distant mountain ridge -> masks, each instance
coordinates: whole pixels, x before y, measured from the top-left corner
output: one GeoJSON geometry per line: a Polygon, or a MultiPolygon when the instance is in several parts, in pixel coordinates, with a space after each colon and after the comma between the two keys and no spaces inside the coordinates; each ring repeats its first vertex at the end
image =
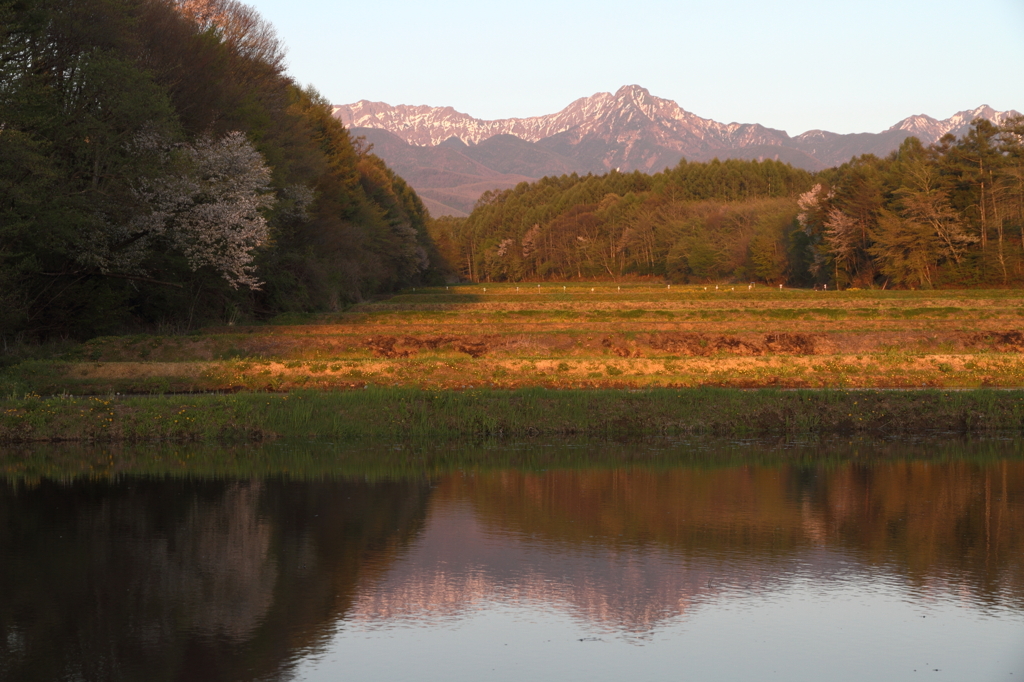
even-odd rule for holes
{"type": "Polygon", "coordinates": [[[611,170],[655,172],[676,165],[682,158],[698,161],[716,158],[775,159],[813,171],[835,166],[864,153],[887,154],[908,137],[915,136],[928,145],[950,132],[960,137],[977,117],[985,118],[999,125],[1018,111],[999,112],[987,106],[960,112],[942,121],[923,115],[911,116],[880,133],[838,134],[814,129],[792,138],[785,132],[757,124],[721,123],[688,112],[673,101],[657,97],[638,85],[628,85],[614,93],[601,93],[578,99],[557,113],[539,117],[479,120],[449,107],[393,105],[363,100],[354,104],[334,106],[333,114],[355,133],[375,145],[375,151],[417,190],[434,215],[467,213],[484,189],[500,189],[547,175],[574,172],[604,173],[611,170]]]}

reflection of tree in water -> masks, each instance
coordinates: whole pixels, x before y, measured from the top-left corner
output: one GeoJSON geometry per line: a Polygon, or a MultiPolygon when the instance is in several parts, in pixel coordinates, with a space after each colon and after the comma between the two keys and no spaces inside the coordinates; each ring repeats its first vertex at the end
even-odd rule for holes
{"type": "Polygon", "coordinates": [[[310,483],[128,480],[120,482],[78,482],[66,485],[45,482],[31,489],[0,486],[0,678],[5,680],[112,679],[167,679],[214,680],[286,676],[289,662],[328,638],[333,623],[350,609],[357,581],[384,570],[421,527],[429,488],[420,482],[380,483],[330,481],[310,483]]]}
{"type": "Polygon", "coordinates": [[[943,463],[905,462],[882,464],[849,464],[831,469],[803,493],[811,502],[814,522],[824,529],[826,541],[854,549],[864,562],[877,566],[885,566],[906,576],[915,585],[925,590],[968,590],[974,600],[990,603],[1009,600],[1018,608],[1024,608],[1024,463],[1005,461],[987,464],[960,461],[943,463]]]}
{"type": "Polygon", "coordinates": [[[790,555],[798,549],[818,545],[844,550],[864,564],[887,565],[916,581],[951,580],[970,587],[980,596],[1001,592],[1024,604],[1024,462],[997,463],[896,461],[805,467],[737,467],[718,469],[680,469],[668,471],[568,471],[531,474],[516,472],[451,479],[449,485],[464,488],[458,491],[439,489],[438,494],[471,497],[482,521],[532,537],[585,546],[654,546],[683,552],[687,557],[724,555],[740,550],[766,557],[790,555]]]}
{"type": "Polygon", "coordinates": [[[371,620],[464,612],[465,606],[496,598],[565,606],[592,623],[642,633],[702,600],[752,594],[788,580],[798,571],[860,571],[881,569],[915,589],[946,594],[968,591],[972,602],[1024,608],[1024,463],[886,461],[804,466],[743,466],[717,469],[509,471],[441,477],[433,491],[422,481],[368,483],[361,479],[312,482],[127,479],[116,482],[0,484],[0,679],[164,679],[215,680],[287,677],[291,663],[323,643],[341,618],[371,620]]]}
{"type": "Polygon", "coordinates": [[[847,578],[880,568],[912,589],[947,595],[971,593],[971,602],[1024,608],[1024,463],[921,462],[893,461],[822,466],[744,466],[718,469],[628,470],[509,471],[444,477],[433,497],[431,517],[413,552],[397,563],[381,588],[363,594],[353,616],[371,620],[451,616],[498,593],[513,599],[562,604],[589,621],[638,632],[684,612],[692,603],[722,594],[749,595],[791,581],[798,573],[847,578]],[[462,524],[455,533],[442,530],[440,516],[446,527],[462,524]]]}
{"type": "MultiPolygon", "coordinates": [[[[259,517],[260,484],[231,483],[226,487],[220,500],[211,504],[193,503],[180,523],[170,529],[166,538],[139,537],[130,548],[146,582],[136,586],[141,601],[158,605],[169,595],[176,595],[175,601],[182,612],[175,617],[163,619],[163,629],[156,638],[162,640],[179,630],[186,630],[205,637],[220,637],[232,643],[244,642],[262,621],[273,601],[273,592],[277,576],[277,566],[270,552],[272,529],[267,519],[259,517]]],[[[161,615],[170,616],[174,609],[169,609],[161,615]]]]}

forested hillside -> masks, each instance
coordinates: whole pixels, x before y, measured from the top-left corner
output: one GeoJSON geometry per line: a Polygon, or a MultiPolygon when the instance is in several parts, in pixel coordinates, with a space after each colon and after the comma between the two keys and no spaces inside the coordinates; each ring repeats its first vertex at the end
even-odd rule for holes
{"type": "Polygon", "coordinates": [[[319,93],[298,87],[284,71],[282,49],[271,28],[251,8],[234,0],[0,0],[0,337],[86,336],[135,328],[192,328],[204,322],[266,317],[285,311],[330,310],[364,297],[434,277],[426,211],[413,191],[375,156],[355,145],[319,93]]]}
{"type": "Polygon", "coordinates": [[[812,174],[775,161],[682,162],[675,168],[655,175],[611,173],[603,176],[563,176],[484,195],[468,219],[438,219],[431,228],[439,247],[464,278],[476,281],[498,280],[616,278],[629,275],[664,277],[673,282],[756,281],[775,284],[876,287],[1000,286],[1024,282],[1024,119],[1016,118],[999,127],[980,119],[962,139],[947,136],[928,148],[912,137],[885,159],[866,154],[840,167],[812,174]]]}
{"type": "Polygon", "coordinates": [[[762,162],[729,160],[724,162],[696,163],[681,162],[675,169],[651,176],[641,172],[547,178],[509,190],[484,195],[467,219],[437,219],[432,229],[439,248],[462,276],[475,281],[499,280],[615,278],[627,275],[657,275],[676,281],[708,281],[723,278],[755,278],[773,281],[788,278],[790,241],[798,209],[797,196],[814,186],[812,174],[772,160],[762,162]]]}

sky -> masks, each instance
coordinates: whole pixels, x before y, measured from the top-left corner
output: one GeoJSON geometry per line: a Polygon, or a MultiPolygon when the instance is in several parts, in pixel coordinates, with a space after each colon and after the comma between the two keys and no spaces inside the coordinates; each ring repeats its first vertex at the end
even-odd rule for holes
{"type": "Polygon", "coordinates": [[[635,83],[699,116],[722,122],[760,123],[795,135],[815,128],[841,133],[880,132],[906,117],[922,113],[941,119],[986,103],[998,110],[1024,110],[1024,0],[734,0],[721,4],[703,0],[659,0],[605,1],[525,0],[500,2],[377,0],[358,2],[330,0],[245,0],[273,25],[286,47],[290,75],[303,85],[312,85],[337,105],[364,100],[449,107],[482,119],[537,116],[557,112],[576,99],[635,83]]]}

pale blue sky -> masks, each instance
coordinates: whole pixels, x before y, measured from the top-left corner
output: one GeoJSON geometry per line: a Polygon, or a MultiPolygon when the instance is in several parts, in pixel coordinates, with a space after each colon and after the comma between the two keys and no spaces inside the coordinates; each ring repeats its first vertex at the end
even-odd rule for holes
{"type": "Polygon", "coordinates": [[[523,117],[553,113],[580,97],[636,83],[698,115],[722,122],[758,122],[796,135],[814,127],[840,133],[881,131],[907,116],[924,112],[939,119],[982,104],[1024,111],[1024,0],[798,0],[775,2],[737,0],[727,3],[649,0],[572,2],[561,0],[523,0],[513,3],[469,2],[465,0],[331,2],[327,0],[248,0],[277,30],[287,48],[290,73],[302,84],[312,84],[336,104],[366,99],[397,104],[448,105],[479,118],[523,117]]]}

